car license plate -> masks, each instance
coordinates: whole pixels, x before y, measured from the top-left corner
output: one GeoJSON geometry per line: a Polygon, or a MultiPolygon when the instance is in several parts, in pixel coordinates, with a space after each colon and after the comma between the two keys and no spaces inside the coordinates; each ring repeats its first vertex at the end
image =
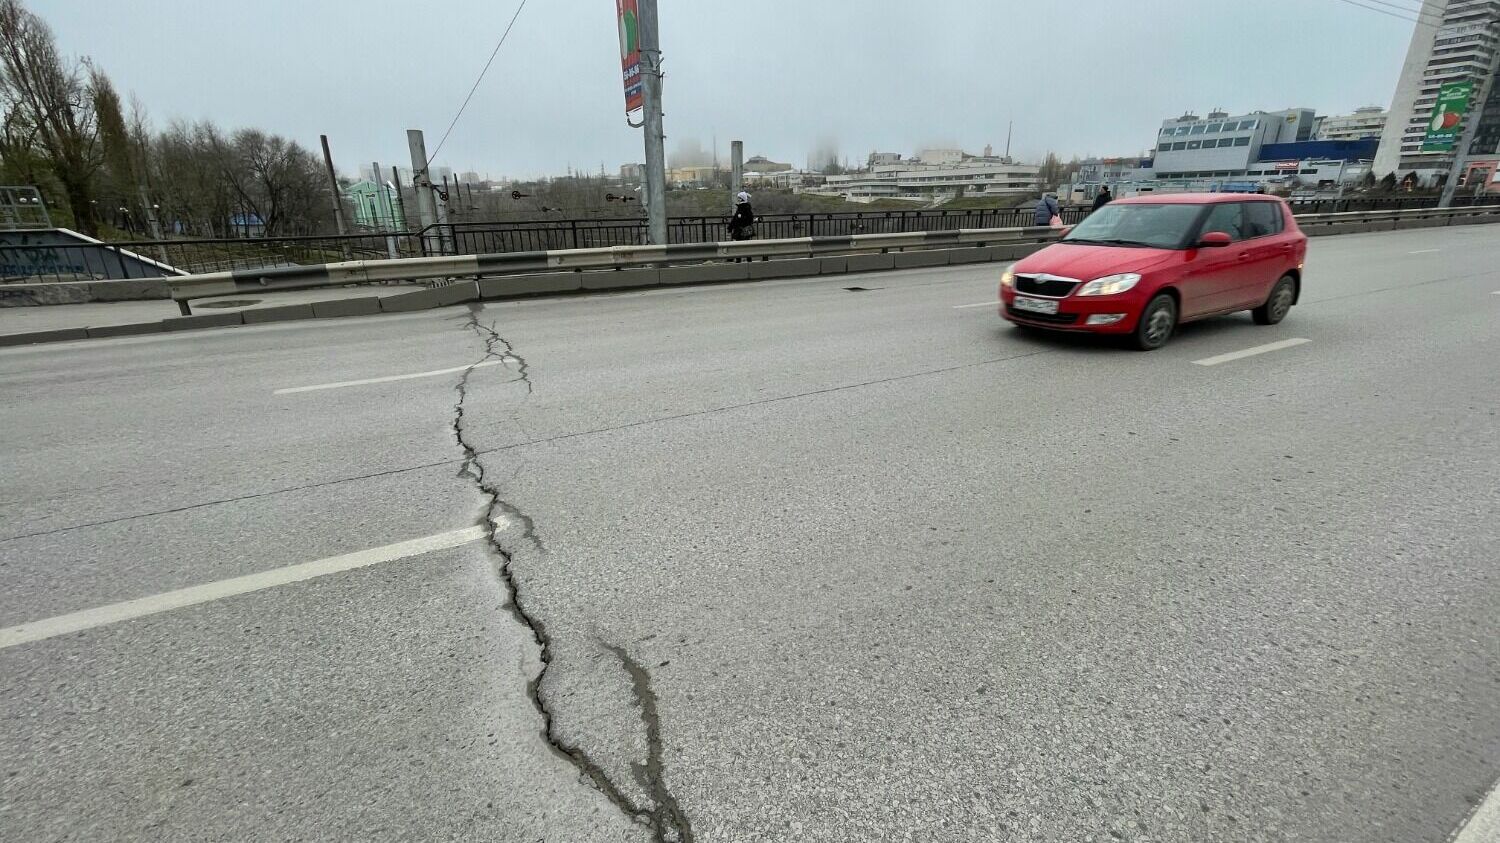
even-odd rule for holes
{"type": "Polygon", "coordinates": [[[1013,309],[1046,314],[1057,314],[1059,301],[1052,300],[1036,299],[1017,296],[1014,300],[1013,309]]]}

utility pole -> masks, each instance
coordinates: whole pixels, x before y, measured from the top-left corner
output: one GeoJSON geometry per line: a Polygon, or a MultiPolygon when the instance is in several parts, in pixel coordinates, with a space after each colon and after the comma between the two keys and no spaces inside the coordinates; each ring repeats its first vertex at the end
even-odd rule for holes
{"type": "MultiPolygon", "coordinates": [[[[320,135],[320,140],[331,191],[334,215],[338,234],[342,236],[349,234],[344,216],[340,190],[331,156],[327,135],[320,135]]],[[[349,244],[346,239],[343,243],[343,249],[346,260],[350,258],[349,244]]]]}
{"type": "MultiPolygon", "coordinates": [[[[395,220],[395,207],[382,175],[380,166],[377,161],[371,163],[372,181],[380,193],[381,201],[378,207],[378,211],[385,216],[387,223],[385,227],[387,232],[392,232],[396,231],[395,220]]],[[[395,259],[399,257],[397,243],[394,234],[388,233],[386,239],[388,258],[395,259]]]]}
{"type": "Polygon", "coordinates": [[[416,197],[421,226],[421,240],[424,254],[434,254],[441,253],[441,242],[440,235],[434,235],[427,230],[437,224],[437,214],[433,189],[428,173],[428,166],[423,133],[418,129],[409,129],[407,133],[409,149],[412,163],[414,192],[416,197]]]}
{"type": "Polygon", "coordinates": [[[454,245],[453,230],[449,224],[448,204],[447,198],[450,194],[450,190],[447,176],[445,175],[442,182],[443,186],[441,191],[435,193],[437,218],[440,226],[440,239],[443,254],[451,254],[455,252],[454,245]]]}
{"type": "Polygon", "coordinates": [[[739,192],[743,191],[743,142],[735,139],[731,144],[731,208],[739,192]]]}
{"type": "Polygon", "coordinates": [[[394,190],[395,211],[400,219],[401,231],[410,231],[410,222],[407,218],[398,167],[393,165],[391,169],[392,175],[392,183],[394,190]]]}
{"type": "Polygon", "coordinates": [[[643,112],[648,244],[663,245],[667,244],[667,204],[662,101],[662,75],[658,22],[657,0],[639,0],[639,43],[643,89],[643,112]]]}
{"type": "Polygon", "coordinates": [[[1459,142],[1454,151],[1453,161],[1441,195],[1438,207],[1446,208],[1451,206],[1457,190],[1459,177],[1468,161],[1469,153],[1479,126],[1482,121],[1484,111],[1495,76],[1500,70],[1500,50],[1497,50],[1481,82],[1477,87],[1477,96],[1471,95],[1465,114],[1465,125],[1459,142]]]}

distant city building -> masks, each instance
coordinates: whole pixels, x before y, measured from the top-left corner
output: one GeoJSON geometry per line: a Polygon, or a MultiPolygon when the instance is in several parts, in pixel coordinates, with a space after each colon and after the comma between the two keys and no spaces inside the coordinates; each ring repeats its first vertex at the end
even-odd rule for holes
{"type": "Polygon", "coordinates": [[[775,162],[768,159],[763,156],[754,156],[743,161],[743,169],[747,172],[753,171],[761,173],[773,173],[789,171],[794,169],[790,164],[775,162]]]}
{"type": "Polygon", "coordinates": [[[472,171],[465,171],[458,174],[459,181],[465,184],[477,184],[484,181],[478,172],[472,171]]]}
{"type": "MultiPolygon", "coordinates": [[[[1472,80],[1476,98],[1486,75],[1498,72],[1494,58],[1500,42],[1500,3],[1495,0],[1424,0],[1420,14],[1424,21],[1415,27],[1398,81],[1373,168],[1377,178],[1398,171],[1406,176],[1415,173],[1418,183],[1431,184],[1452,165],[1453,152],[1425,152],[1421,149],[1440,89],[1443,83],[1472,80]],[[1442,21],[1438,27],[1428,25],[1428,21],[1442,21]]],[[[1500,84],[1493,84],[1487,103],[1470,102],[1467,119],[1478,117],[1481,121],[1468,155],[1494,155],[1500,147],[1500,84]]]]}
{"type": "Polygon", "coordinates": [[[1126,157],[1092,158],[1081,161],[1075,176],[1076,181],[1088,183],[1113,184],[1146,180],[1154,178],[1153,159],[1136,156],[1126,157]]]}
{"type": "Polygon", "coordinates": [[[921,149],[915,158],[924,164],[941,165],[949,165],[961,163],[966,158],[975,156],[967,156],[961,149],[938,148],[921,149]]]}
{"type": "Polygon", "coordinates": [[[629,183],[638,183],[644,181],[645,164],[630,163],[621,166],[619,172],[621,181],[629,183]]]}
{"type": "Polygon", "coordinates": [[[809,182],[812,177],[816,176],[818,181],[822,180],[820,174],[813,174],[794,169],[764,171],[756,170],[747,170],[742,174],[743,184],[749,186],[770,187],[780,189],[792,189],[800,187],[809,182]]]}
{"type": "MultiPolygon", "coordinates": [[[[1360,179],[1368,173],[1379,143],[1376,138],[1314,140],[1316,127],[1330,125],[1331,118],[1318,118],[1311,109],[1287,109],[1273,112],[1259,111],[1238,115],[1216,110],[1204,117],[1188,114],[1162,122],[1153,156],[1092,159],[1081,163],[1073,182],[1062,187],[1060,196],[1074,202],[1089,202],[1107,185],[1115,196],[1191,191],[1248,192],[1282,189],[1332,190],[1360,179]]],[[[1367,121],[1372,115],[1363,108],[1355,114],[1367,121]]]]}
{"type": "Polygon", "coordinates": [[[957,149],[924,149],[914,159],[904,159],[897,153],[872,153],[868,161],[870,168],[862,172],[828,176],[824,184],[806,189],[810,193],[841,196],[850,201],[865,202],[881,199],[897,199],[928,202],[959,196],[993,196],[1037,193],[1039,189],[1039,166],[1013,163],[1010,159],[969,155],[957,149]]]}
{"type": "Polygon", "coordinates": [[[1387,117],[1386,111],[1378,106],[1367,106],[1355,110],[1353,114],[1321,117],[1317,118],[1314,138],[1320,140],[1358,140],[1368,138],[1379,138],[1385,125],[1387,117]]]}
{"type": "Polygon", "coordinates": [[[393,185],[386,181],[364,180],[345,188],[344,196],[353,208],[354,224],[359,227],[385,231],[406,229],[401,199],[393,185]]]}
{"type": "Polygon", "coordinates": [[[1153,165],[1159,178],[1182,178],[1185,173],[1234,174],[1245,175],[1252,163],[1260,160],[1261,147],[1266,144],[1311,140],[1315,115],[1312,109],[1289,109],[1275,112],[1256,112],[1234,116],[1221,111],[1210,112],[1206,118],[1188,114],[1163,122],[1159,131],[1153,165]]]}
{"type": "Polygon", "coordinates": [[[670,168],[666,174],[666,180],[669,186],[695,187],[700,186],[710,186],[716,183],[721,169],[713,165],[696,165],[670,168]]]}

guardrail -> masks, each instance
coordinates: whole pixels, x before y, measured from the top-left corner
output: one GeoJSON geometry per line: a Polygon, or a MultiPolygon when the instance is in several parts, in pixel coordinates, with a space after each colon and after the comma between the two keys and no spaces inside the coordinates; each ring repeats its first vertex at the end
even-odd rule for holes
{"type": "MultiPolygon", "coordinates": [[[[172,294],[183,315],[191,315],[191,299],[276,290],[295,290],[383,281],[483,276],[593,269],[615,269],[741,259],[800,258],[878,252],[1046,243],[1057,238],[1057,230],[1046,228],[997,228],[679,244],[534,251],[359,261],[210,273],[170,279],[172,294]]],[[[1500,221],[1500,206],[1464,207],[1352,212],[1297,216],[1299,225],[1310,235],[1411,228],[1500,221]]]]}
{"type": "Polygon", "coordinates": [[[172,295],[184,316],[192,314],[188,302],[193,299],[251,292],[294,290],[392,280],[411,280],[566,270],[611,269],[678,263],[780,257],[806,257],[931,248],[1049,242],[1058,236],[1051,228],[1003,228],[797,238],[681,244],[515,252],[368,261],[349,261],[317,265],[210,273],[171,279],[172,295]]]}

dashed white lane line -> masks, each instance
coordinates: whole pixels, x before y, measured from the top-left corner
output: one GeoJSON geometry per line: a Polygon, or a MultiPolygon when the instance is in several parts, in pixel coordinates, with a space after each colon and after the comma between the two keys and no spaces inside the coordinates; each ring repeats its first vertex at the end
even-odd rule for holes
{"type": "Polygon", "coordinates": [[[1419,254],[1433,253],[1442,251],[1442,249],[1435,248],[1431,249],[1424,249],[1420,250],[1410,251],[1406,254],[1412,255],[1419,254]]]}
{"type": "Polygon", "coordinates": [[[1452,838],[1452,843],[1492,843],[1500,839],[1500,782],[1498,782],[1452,838]]]}
{"type": "Polygon", "coordinates": [[[0,629],[0,650],[35,641],[293,583],[464,545],[484,538],[487,530],[482,526],[474,526],[384,546],[213,582],[48,618],[0,629]]]}
{"type": "Polygon", "coordinates": [[[478,368],[503,364],[512,358],[508,358],[497,360],[490,360],[468,365],[438,370],[347,381],[278,389],[273,394],[280,395],[349,387],[439,376],[463,372],[471,368],[478,368]]]}
{"type": "Polygon", "coordinates": [[[1207,366],[1212,366],[1248,357],[1276,351],[1297,346],[1312,341],[1305,338],[1294,338],[1280,341],[1193,361],[1196,365],[1207,366]]]}
{"type": "Polygon", "coordinates": [[[997,299],[996,301],[991,301],[965,305],[953,306],[953,309],[961,309],[983,307],[998,307],[999,303],[997,299]]]}

